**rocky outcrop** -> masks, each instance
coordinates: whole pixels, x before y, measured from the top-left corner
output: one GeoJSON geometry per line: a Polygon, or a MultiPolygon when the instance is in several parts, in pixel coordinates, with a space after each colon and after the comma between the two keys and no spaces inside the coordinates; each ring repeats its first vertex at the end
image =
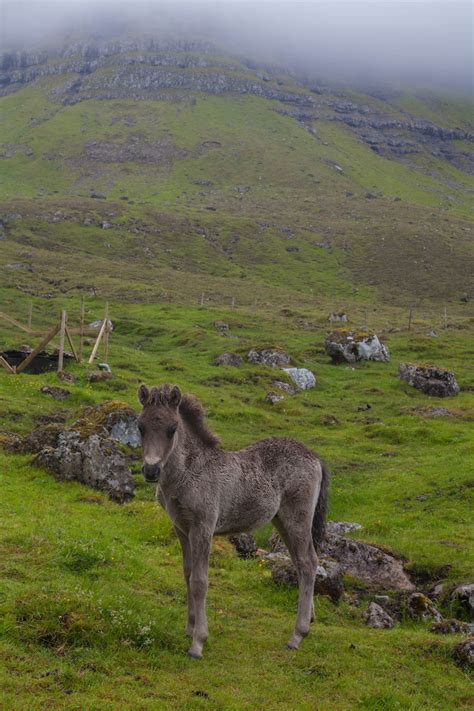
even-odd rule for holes
{"type": "Polygon", "coordinates": [[[304,368],[282,368],[295,383],[300,390],[307,390],[315,387],[316,383],[316,378],[312,372],[308,369],[304,368]]]}
{"type": "Polygon", "coordinates": [[[250,363],[274,367],[282,367],[288,365],[290,362],[290,356],[280,349],[274,348],[265,348],[260,350],[254,349],[250,350],[247,357],[250,363]]]}
{"type": "Polygon", "coordinates": [[[461,391],[452,372],[433,365],[418,365],[402,363],[399,366],[399,375],[400,379],[406,381],[413,387],[428,395],[440,397],[448,397],[456,395],[461,391]]]}
{"type": "Polygon", "coordinates": [[[135,485],[132,475],[124,457],[110,438],[101,438],[96,433],[84,438],[77,432],[72,430],[63,432],[59,435],[56,447],[46,447],[39,452],[36,459],[37,464],[46,468],[54,474],[58,480],[70,481],[74,480],[106,492],[110,498],[118,502],[123,502],[133,498],[135,485]]]}
{"type": "Polygon", "coordinates": [[[430,631],[436,634],[469,634],[470,630],[470,625],[464,622],[460,621],[456,619],[450,619],[448,620],[436,621],[430,626],[430,631]]]}
{"type": "Polygon", "coordinates": [[[325,350],[335,364],[345,362],[352,363],[363,360],[371,360],[375,361],[386,362],[390,360],[390,355],[387,347],[381,343],[377,335],[362,331],[359,332],[347,330],[332,331],[326,338],[325,343],[325,350]]]}
{"type": "Polygon", "coordinates": [[[331,558],[339,563],[344,573],[364,582],[372,590],[414,590],[414,586],[405,572],[401,561],[377,547],[361,541],[354,540],[338,534],[333,534],[329,531],[321,546],[321,554],[331,558]]]}

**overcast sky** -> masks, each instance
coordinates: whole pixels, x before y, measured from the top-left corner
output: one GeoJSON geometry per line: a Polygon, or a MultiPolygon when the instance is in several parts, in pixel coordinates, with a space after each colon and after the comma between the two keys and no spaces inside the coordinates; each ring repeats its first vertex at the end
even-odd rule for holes
{"type": "Polygon", "coordinates": [[[59,41],[78,33],[135,31],[180,32],[211,39],[231,51],[301,69],[316,77],[338,78],[344,81],[421,83],[449,86],[453,88],[472,86],[472,46],[473,16],[472,3],[465,0],[330,0],[323,2],[307,0],[220,0],[212,2],[204,0],[71,0],[0,0],[2,27],[2,46],[7,47],[18,43],[28,46],[59,41]]]}

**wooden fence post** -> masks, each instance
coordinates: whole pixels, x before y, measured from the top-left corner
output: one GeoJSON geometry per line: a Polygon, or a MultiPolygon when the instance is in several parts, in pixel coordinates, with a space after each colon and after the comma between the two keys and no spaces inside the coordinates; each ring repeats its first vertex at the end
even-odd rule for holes
{"type": "Polygon", "coordinates": [[[19,373],[26,368],[29,364],[36,356],[56,335],[60,329],[60,323],[56,323],[56,325],[45,335],[43,339],[37,347],[16,367],[16,373],[19,373]]]}
{"type": "Polygon", "coordinates": [[[109,304],[110,303],[106,302],[104,318],[105,325],[106,323],[104,334],[104,360],[107,364],[108,360],[109,342],[109,304]]]}
{"type": "Polygon", "coordinates": [[[447,312],[447,308],[445,305],[444,310],[444,330],[447,330],[448,326],[447,312]]]}
{"type": "Polygon", "coordinates": [[[63,370],[64,352],[64,348],[66,331],[66,327],[67,315],[65,310],[62,310],[61,313],[60,325],[59,336],[59,344],[58,367],[58,373],[61,373],[63,370]]]}
{"type": "Polygon", "coordinates": [[[84,296],[81,297],[80,320],[80,333],[79,356],[79,362],[81,362],[83,357],[84,328],[85,312],[84,296]]]}
{"type": "Polygon", "coordinates": [[[411,330],[412,314],[412,307],[410,307],[409,312],[408,324],[408,328],[409,332],[411,330]]]}
{"type": "Polygon", "coordinates": [[[203,306],[204,304],[204,297],[205,295],[203,291],[201,294],[200,305],[203,306]]]}
{"type": "Polygon", "coordinates": [[[96,355],[98,349],[106,327],[106,321],[104,320],[102,324],[98,335],[88,362],[90,364],[92,364],[96,355]]]}
{"type": "Polygon", "coordinates": [[[28,327],[30,331],[32,327],[32,316],[33,306],[33,302],[30,302],[29,304],[28,317],[28,327]]]}

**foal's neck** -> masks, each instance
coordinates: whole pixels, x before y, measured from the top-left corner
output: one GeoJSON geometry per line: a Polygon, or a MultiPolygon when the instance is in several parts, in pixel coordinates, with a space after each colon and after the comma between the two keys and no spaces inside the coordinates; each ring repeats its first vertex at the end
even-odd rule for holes
{"type": "Polygon", "coordinates": [[[177,434],[178,439],[176,445],[167,462],[166,467],[167,479],[173,482],[173,486],[178,487],[186,482],[186,480],[196,467],[200,469],[204,467],[207,458],[213,449],[204,445],[197,434],[196,434],[182,418],[179,423],[177,434]]]}

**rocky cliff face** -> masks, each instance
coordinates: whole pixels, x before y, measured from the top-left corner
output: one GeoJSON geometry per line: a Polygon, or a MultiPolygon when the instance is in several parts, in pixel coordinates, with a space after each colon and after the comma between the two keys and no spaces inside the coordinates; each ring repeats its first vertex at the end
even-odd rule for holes
{"type": "Polygon", "coordinates": [[[317,121],[332,121],[344,125],[375,152],[386,157],[409,162],[412,156],[427,151],[436,158],[450,162],[465,173],[474,174],[474,151],[455,146],[453,142],[474,143],[474,134],[457,126],[441,126],[394,108],[388,103],[377,109],[349,99],[344,91],[305,85],[296,79],[290,80],[275,67],[261,67],[250,61],[236,57],[223,57],[219,49],[206,42],[149,38],[139,38],[102,42],[77,43],[61,49],[26,52],[6,52],[0,59],[0,95],[8,94],[48,76],[58,76],[58,82],[49,93],[50,100],[65,105],[75,104],[85,100],[108,100],[115,99],[193,101],[195,96],[201,94],[216,95],[251,94],[277,102],[274,109],[295,119],[317,138],[317,121]]]}

